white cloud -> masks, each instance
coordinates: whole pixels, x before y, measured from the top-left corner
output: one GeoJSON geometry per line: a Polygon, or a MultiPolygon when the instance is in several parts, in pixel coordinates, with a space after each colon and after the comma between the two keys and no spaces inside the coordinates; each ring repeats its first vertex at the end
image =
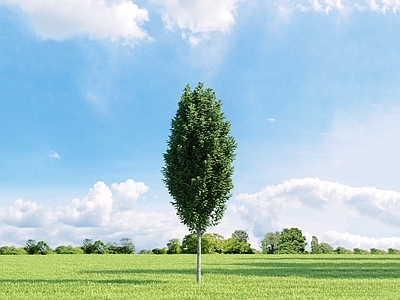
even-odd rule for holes
{"type": "Polygon", "coordinates": [[[329,243],[343,246],[351,249],[356,248],[368,249],[373,248],[377,248],[384,249],[393,248],[400,249],[400,237],[388,237],[378,238],[356,235],[345,232],[327,231],[322,238],[324,241],[329,243]]]}
{"type": "MultiPolygon", "coordinates": [[[[356,1],[344,0],[304,0],[295,2],[292,5],[298,9],[303,12],[312,11],[324,13],[328,14],[335,11],[341,12],[345,12],[353,10],[360,11],[372,11],[384,13],[391,12],[396,14],[399,9],[400,5],[400,0],[360,0],[356,1]]],[[[275,0],[276,7],[280,8],[282,3],[286,4],[288,2],[285,0],[275,0]]],[[[279,9],[277,13],[280,13],[279,9]]]]}
{"type": "MultiPolygon", "coordinates": [[[[253,231],[256,236],[261,238],[267,232],[293,226],[298,227],[320,237],[329,237],[328,232],[348,232],[356,237],[365,235],[371,237],[380,235],[378,244],[383,246],[382,238],[389,234],[397,232],[400,227],[400,193],[388,190],[380,190],[373,187],[364,187],[358,188],[312,178],[292,179],[275,186],[270,185],[255,194],[240,194],[236,199],[243,204],[239,209],[244,219],[248,221],[253,227],[253,231]]],[[[340,239],[334,240],[329,241],[340,242],[340,239]]]]}
{"type": "Polygon", "coordinates": [[[31,227],[34,228],[39,228],[44,226],[48,215],[45,210],[36,203],[28,201],[24,201],[21,199],[16,199],[14,204],[8,207],[4,208],[0,208],[0,220],[10,225],[17,226],[23,228],[31,227]]]}
{"type": "Polygon", "coordinates": [[[50,155],[51,158],[57,159],[61,159],[61,156],[57,153],[58,152],[52,151],[50,155]]]}
{"type": "Polygon", "coordinates": [[[88,227],[93,226],[107,226],[110,222],[110,216],[112,208],[112,193],[108,186],[106,186],[104,182],[97,182],[89,191],[88,195],[83,200],[77,199],[72,200],[72,202],[63,209],[60,219],[63,223],[76,226],[88,227]]]}
{"type": "Polygon", "coordinates": [[[70,38],[77,35],[83,35],[93,39],[101,39],[122,40],[130,44],[140,40],[147,39],[148,35],[145,30],[140,27],[144,22],[148,21],[148,12],[145,8],[140,8],[130,0],[66,0],[62,1],[46,0],[0,0],[0,5],[17,5],[30,16],[39,36],[45,39],[49,39],[60,40],[70,38]]]}
{"type": "MultiPolygon", "coordinates": [[[[243,229],[248,231],[251,238],[252,247],[257,247],[261,239],[267,232],[288,227],[299,227],[310,241],[311,235],[316,235],[320,242],[327,242],[336,247],[340,245],[349,248],[357,247],[367,249],[372,247],[386,249],[390,247],[400,248],[400,238],[396,237],[400,226],[400,193],[388,190],[380,190],[373,187],[354,187],[313,178],[289,180],[275,186],[270,185],[255,194],[239,194],[234,203],[229,205],[221,224],[207,230],[229,237],[235,229],[243,229]]],[[[144,211],[145,206],[133,205],[149,188],[143,183],[129,179],[124,182],[112,184],[110,189],[104,182],[96,182],[83,199],[74,199],[67,205],[58,207],[42,206],[37,203],[18,199],[10,207],[0,207],[0,245],[23,245],[27,239],[44,240],[54,247],[63,244],[80,245],[85,238],[100,239],[106,242],[113,241],[117,242],[121,237],[129,237],[133,239],[138,250],[145,248],[164,247],[169,239],[176,237],[182,239],[188,232],[186,227],[180,223],[175,211],[167,201],[158,205],[157,211],[144,211]],[[133,206],[115,205],[123,199],[133,206]]]]}
{"type": "Polygon", "coordinates": [[[128,179],[128,180],[119,184],[115,183],[111,185],[112,190],[115,191],[114,200],[114,205],[117,207],[129,208],[137,201],[141,194],[146,193],[149,189],[148,185],[147,187],[144,182],[136,182],[132,179],[128,179]]]}
{"type": "Polygon", "coordinates": [[[273,118],[267,118],[266,121],[270,123],[274,123],[276,120],[273,118]]]}
{"type": "Polygon", "coordinates": [[[53,207],[49,206],[45,207],[34,202],[18,199],[9,207],[0,207],[0,245],[14,245],[22,246],[27,239],[44,240],[53,247],[63,244],[81,245],[84,238],[100,239],[106,242],[112,241],[117,242],[123,237],[129,237],[133,239],[138,250],[145,248],[164,247],[169,239],[176,237],[181,238],[188,233],[186,227],[181,224],[175,212],[166,200],[167,211],[162,211],[166,207],[160,208],[160,212],[143,212],[139,206],[134,209],[125,205],[118,205],[122,200],[132,204],[144,193],[150,189],[142,182],[135,182],[132,178],[119,184],[115,183],[111,185],[111,189],[103,182],[99,181],[90,189],[87,196],[82,199],[73,199],[67,206],[53,207]]]}
{"type": "Polygon", "coordinates": [[[182,31],[182,37],[189,40],[190,43],[194,45],[198,44],[202,39],[207,38],[210,33],[215,32],[220,32],[225,33],[229,32],[235,23],[235,16],[239,0],[222,0],[218,1],[208,0],[198,1],[176,0],[161,0],[157,2],[163,7],[163,14],[162,18],[167,29],[172,30],[176,27],[182,31]]]}

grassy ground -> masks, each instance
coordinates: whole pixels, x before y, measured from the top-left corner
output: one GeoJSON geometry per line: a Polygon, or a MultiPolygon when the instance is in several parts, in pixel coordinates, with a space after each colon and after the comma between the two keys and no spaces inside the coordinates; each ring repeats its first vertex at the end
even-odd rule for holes
{"type": "Polygon", "coordinates": [[[203,255],[203,281],[200,285],[195,282],[195,255],[50,255],[46,256],[0,256],[0,299],[178,299],[363,299],[400,299],[400,256],[390,255],[300,255],[277,256],[261,255],[203,255]]]}

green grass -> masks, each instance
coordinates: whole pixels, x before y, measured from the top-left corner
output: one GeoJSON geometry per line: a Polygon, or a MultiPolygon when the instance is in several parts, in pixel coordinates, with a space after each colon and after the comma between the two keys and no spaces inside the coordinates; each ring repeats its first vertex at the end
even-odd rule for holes
{"type": "Polygon", "coordinates": [[[0,256],[0,299],[269,299],[400,299],[400,256],[390,255],[283,255],[279,256],[259,255],[203,255],[203,281],[200,285],[195,282],[196,255],[49,255],[47,256],[0,256]]]}

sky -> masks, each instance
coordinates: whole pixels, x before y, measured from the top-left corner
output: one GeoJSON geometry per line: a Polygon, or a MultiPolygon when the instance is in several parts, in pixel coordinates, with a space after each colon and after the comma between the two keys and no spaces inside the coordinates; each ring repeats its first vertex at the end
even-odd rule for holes
{"type": "Polygon", "coordinates": [[[162,181],[163,154],[179,99],[186,84],[195,87],[199,81],[214,90],[237,142],[233,191],[224,217],[219,225],[208,230],[229,237],[236,228],[249,232],[251,245],[256,249],[267,232],[294,227],[300,228],[310,244],[312,235],[334,247],[359,248],[400,248],[400,4],[399,0],[219,0],[186,1],[182,0],[0,0],[0,245],[24,246],[27,239],[43,240],[53,247],[60,245],[81,245],[85,238],[117,243],[123,237],[132,238],[137,250],[165,247],[169,239],[184,237],[188,232],[177,217],[167,190],[162,181]]]}

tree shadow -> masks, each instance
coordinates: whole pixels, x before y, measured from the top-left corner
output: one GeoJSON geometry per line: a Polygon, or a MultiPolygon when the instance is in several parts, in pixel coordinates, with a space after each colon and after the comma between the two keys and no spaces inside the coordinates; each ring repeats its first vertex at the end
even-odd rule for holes
{"type": "MultiPolygon", "coordinates": [[[[309,278],[334,278],[339,279],[354,278],[369,278],[373,279],[396,278],[400,278],[400,258],[376,258],[367,257],[361,258],[353,257],[315,258],[302,259],[301,257],[279,257],[278,259],[260,258],[252,259],[248,257],[242,259],[238,258],[231,263],[225,264],[226,261],[219,267],[212,263],[204,264],[202,270],[203,275],[222,275],[272,277],[288,277],[293,276],[309,278]]],[[[165,275],[165,277],[172,275],[194,275],[196,271],[194,265],[192,269],[138,269],[116,270],[92,270],[82,271],[83,273],[104,274],[148,274],[165,275]]]]}

